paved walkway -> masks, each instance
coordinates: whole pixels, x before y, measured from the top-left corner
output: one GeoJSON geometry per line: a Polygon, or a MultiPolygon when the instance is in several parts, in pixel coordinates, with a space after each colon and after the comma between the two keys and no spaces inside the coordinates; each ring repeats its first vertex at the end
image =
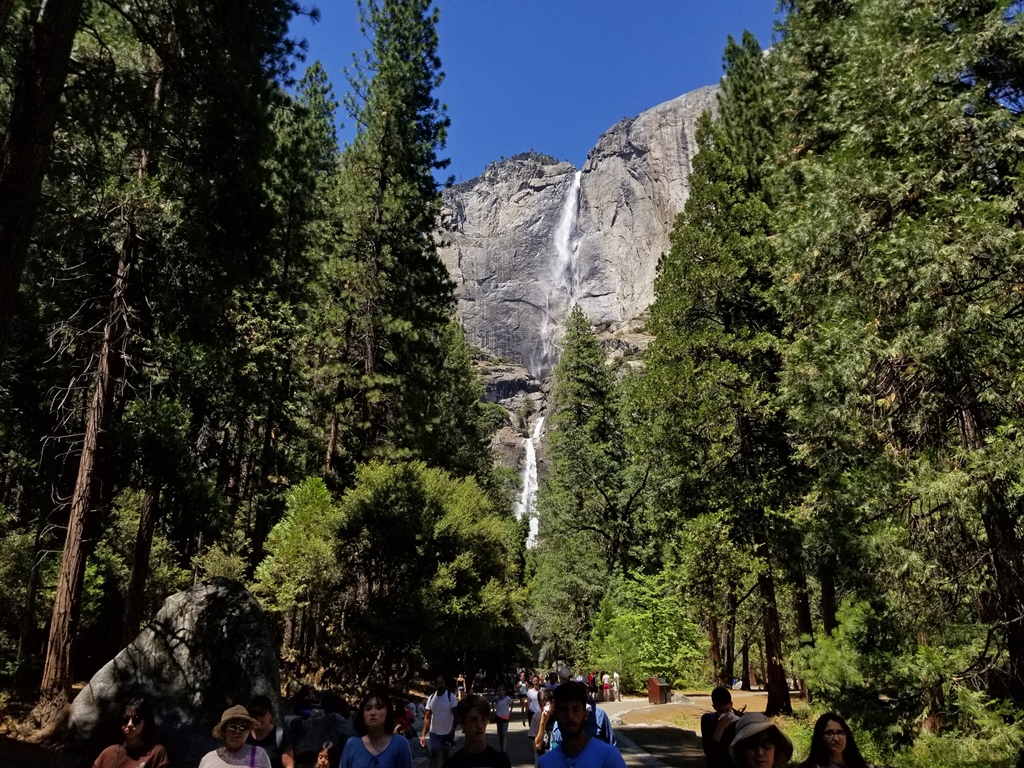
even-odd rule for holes
{"type": "MultiPolygon", "coordinates": [[[[628,768],[704,768],[704,761],[698,736],[690,731],[659,723],[650,725],[614,725],[619,748],[628,768]]],[[[532,742],[527,733],[527,727],[513,713],[508,736],[507,753],[514,768],[531,768],[535,764],[532,742]]],[[[608,713],[614,724],[617,716],[626,712],[649,706],[646,699],[629,698],[619,702],[609,702],[598,705],[608,713]]],[[[426,765],[426,757],[418,747],[418,742],[414,740],[414,766],[426,765]]],[[[492,725],[487,734],[487,741],[492,747],[497,748],[497,735],[492,725]]],[[[462,737],[459,732],[453,751],[462,747],[462,737]]]]}

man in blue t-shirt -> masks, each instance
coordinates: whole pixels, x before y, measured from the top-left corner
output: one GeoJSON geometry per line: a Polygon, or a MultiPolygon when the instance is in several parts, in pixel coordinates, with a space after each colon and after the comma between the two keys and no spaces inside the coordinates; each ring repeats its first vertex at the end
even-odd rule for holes
{"type": "MultiPolygon", "coordinates": [[[[588,691],[587,708],[588,716],[584,727],[589,735],[612,745],[616,745],[617,741],[608,715],[599,707],[588,691]]],[[[561,742],[561,732],[556,722],[551,735],[551,749],[561,742]]],[[[564,682],[571,679],[571,672],[567,669],[563,669],[559,674],[560,681],[564,682]]],[[[582,675],[574,677],[576,682],[585,685],[585,680],[582,675]]]]}
{"type": "Polygon", "coordinates": [[[554,711],[561,738],[559,745],[538,759],[538,768],[625,768],[625,762],[616,747],[591,736],[586,727],[588,717],[586,685],[573,681],[560,684],[554,691],[554,711]]]}

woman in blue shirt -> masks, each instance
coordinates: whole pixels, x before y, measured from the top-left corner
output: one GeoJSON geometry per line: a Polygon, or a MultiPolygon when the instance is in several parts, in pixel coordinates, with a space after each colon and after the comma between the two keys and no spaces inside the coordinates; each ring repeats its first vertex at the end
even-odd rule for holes
{"type": "Polygon", "coordinates": [[[411,752],[408,741],[405,737],[394,734],[395,720],[393,705],[386,691],[382,689],[371,689],[363,698],[357,711],[354,726],[358,735],[350,738],[345,745],[340,762],[340,768],[412,768],[411,752]]]}

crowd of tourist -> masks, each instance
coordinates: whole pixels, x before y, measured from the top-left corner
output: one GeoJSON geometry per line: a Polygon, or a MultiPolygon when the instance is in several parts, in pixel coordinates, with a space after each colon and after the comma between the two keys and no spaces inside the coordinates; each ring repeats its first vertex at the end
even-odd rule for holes
{"type": "MultiPolygon", "coordinates": [[[[491,689],[481,673],[474,677],[469,690],[457,683],[452,689],[442,675],[436,678],[434,691],[424,700],[416,698],[396,708],[388,689],[371,687],[352,714],[355,734],[343,744],[324,742],[316,757],[316,768],[413,768],[410,739],[419,736],[419,744],[426,752],[429,768],[512,768],[507,752],[507,735],[515,704],[510,692],[517,694],[522,720],[532,744],[537,768],[625,768],[609,718],[596,701],[620,696],[617,678],[606,674],[576,675],[564,668],[546,678],[522,670],[512,682],[501,680],[491,689]],[[486,735],[493,716],[496,723],[497,749],[487,744],[486,735]],[[457,728],[464,736],[462,748],[453,752],[457,728]]],[[[717,687],[711,694],[713,710],[702,717],[700,727],[707,768],[781,768],[793,760],[793,744],[777,724],[761,713],[735,710],[729,688],[717,687]]],[[[294,750],[284,726],[275,720],[271,699],[256,695],[247,706],[236,705],[225,710],[211,732],[222,744],[202,757],[198,767],[296,768],[294,750]]],[[[143,698],[132,698],[121,710],[121,741],[102,750],[92,768],[165,768],[170,765],[167,752],[157,739],[152,706],[143,698]]],[[[849,726],[839,714],[828,711],[815,722],[809,753],[799,768],[872,768],[861,755],[849,726]]]]}

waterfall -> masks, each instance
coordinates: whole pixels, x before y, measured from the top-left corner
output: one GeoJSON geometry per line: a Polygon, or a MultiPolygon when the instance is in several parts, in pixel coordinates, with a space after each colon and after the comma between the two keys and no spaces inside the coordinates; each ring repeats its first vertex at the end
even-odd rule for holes
{"type": "Polygon", "coordinates": [[[554,278],[554,284],[556,292],[565,294],[569,301],[569,310],[575,304],[579,293],[578,259],[579,241],[577,223],[579,207],[579,197],[581,182],[581,171],[576,171],[563,203],[561,214],[554,235],[554,244],[557,255],[554,278]]]}
{"type": "Polygon", "coordinates": [[[540,378],[549,372],[557,360],[556,333],[579,298],[580,290],[580,277],[578,269],[579,241],[578,220],[581,180],[581,171],[576,171],[563,200],[558,222],[554,231],[554,245],[555,258],[550,275],[543,285],[545,305],[540,328],[541,345],[540,358],[530,369],[540,378]]]}
{"type": "Polygon", "coordinates": [[[533,546],[536,542],[539,526],[539,521],[535,510],[536,498],[538,486],[538,474],[536,458],[536,447],[542,432],[544,417],[540,417],[536,423],[532,432],[525,445],[524,467],[522,473],[522,491],[520,499],[515,508],[515,516],[517,520],[527,516],[529,523],[529,532],[526,545],[533,546]]]}

